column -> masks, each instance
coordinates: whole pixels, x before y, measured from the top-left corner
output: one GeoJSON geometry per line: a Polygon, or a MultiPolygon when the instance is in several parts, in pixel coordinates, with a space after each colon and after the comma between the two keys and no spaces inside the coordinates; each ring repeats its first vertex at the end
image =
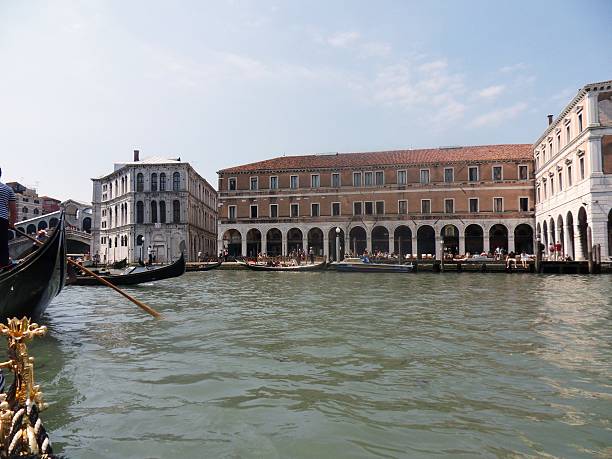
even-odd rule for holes
{"type": "Polygon", "coordinates": [[[261,232],[261,246],[260,251],[262,254],[267,255],[267,232],[264,230],[260,230],[261,232]]]}
{"type": "Polygon", "coordinates": [[[596,92],[589,92],[586,97],[587,107],[587,127],[594,127],[599,126],[599,117],[597,101],[598,96],[596,92]]]}
{"type": "Polygon", "coordinates": [[[514,229],[513,227],[508,229],[508,253],[511,252],[515,252],[516,254],[514,229]]]}
{"type": "Polygon", "coordinates": [[[329,260],[329,254],[330,256],[329,247],[329,239],[328,234],[324,233],[323,244],[323,255],[327,258],[325,259],[329,260]]]}
{"type": "Polygon", "coordinates": [[[412,233],[412,254],[414,255],[418,254],[417,239],[417,234],[416,228],[412,233]]]}
{"type": "Polygon", "coordinates": [[[571,226],[566,224],[564,230],[564,235],[563,248],[565,255],[571,255],[573,260],[575,258],[572,254],[572,252],[573,242],[570,236],[571,226]]]}
{"type": "Polygon", "coordinates": [[[442,258],[442,242],[443,240],[440,234],[440,230],[439,228],[435,228],[435,255],[437,260],[441,260],[442,258]]]}
{"type": "Polygon", "coordinates": [[[575,260],[579,260],[581,261],[585,260],[584,256],[583,255],[583,250],[582,243],[580,237],[580,230],[579,225],[575,225],[574,232],[574,244],[575,256],[575,260]]]}
{"type": "Polygon", "coordinates": [[[286,256],[288,255],[287,238],[287,234],[285,231],[281,230],[282,238],[282,245],[281,254],[282,256],[286,256]]]}
{"type": "Polygon", "coordinates": [[[241,243],[241,248],[242,256],[245,257],[247,256],[247,247],[246,232],[244,236],[242,236],[241,243]]]}
{"type": "Polygon", "coordinates": [[[557,242],[561,243],[562,247],[561,253],[557,255],[561,258],[559,259],[563,259],[563,254],[566,252],[565,247],[565,232],[563,226],[558,226],[556,229],[557,232],[556,239],[557,242]]]}
{"type": "MultiPolygon", "coordinates": [[[[217,247],[220,248],[224,248],[223,244],[223,240],[224,239],[220,238],[219,237],[217,247]]],[[[218,255],[220,250],[221,249],[219,249],[215,255],[218,255]]]]}
{"type": "Polygon", "coordinates": [[[597,219],[593,219],[589,224],[592,229],[592,245],[600,244],[601,248],[602,259],[607,259],[608,253],[608,243],[607,220],[607,215],[600,214],[597,219]]]}
{"type": "Polygon", "coordinates": [[[591,167],[591,174],[603,174],[602,163],[602,155],[601,144],[602,136],[593,136],[588,138],[588,144],[589,160],[591,167]]]}
{"type": "Polygon", "coordinates": [[[490,247],[489,234],[489,230],[488,228],[484,228],[483,233],[483,250],[486,254],[487,253],[491,251],[490,247]]]}
{"type": "Polygon", "coordinates": [[[308,240],[307,232],[304,232],[303,235],[303,241],[302,250],[306,253],[310,252],[309,251],[308,240]]]}
{"type": "Polygon", "coordinates": [[[366,248],[369,254],[370,253],[371,255],[372,251],[372,239],[371,230],[367,228],[366,229],[366,248]]]}
{"type": "Polygon", "coordinates": [[[459,253],[460,255],[464,255],[466,253],[465,246],[465,234],[464,232],[460,232],[459,239],[459,253]]]}
{"type": "Polygon", "coordinates": [[[390,231],[389,232],[389,254],[394,253],[398,254],[399,252],[399,247],[397,248],[394,247],[394,233],[390,231]]]}

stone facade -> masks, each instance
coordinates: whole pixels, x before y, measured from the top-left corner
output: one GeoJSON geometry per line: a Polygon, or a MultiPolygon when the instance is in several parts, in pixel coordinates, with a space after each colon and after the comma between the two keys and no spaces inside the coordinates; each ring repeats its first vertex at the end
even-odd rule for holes
{"type": "Polygon", "coordinates": [[[338,245],[342,255],[346,252],[361,253],[366,250],[406,254],[430,254],[440,258],[442,250],[455,253],[494,251],[496,247],[533,253],[534,219],[533,155],[529,145],[495,145],[475,147],[459,147],[423,150],[282,157],[219,171],[219,248],[226,248],[231,255],[286,254],[296,249],[313,249],[316,254],[336,259],[336,235],[339,228],[338,245]]]}
{"type": "Polygon", "coordinates": [[[15,193],[16,197],[17,216],[16,220],[19,222],[37,217],[43,213],[43,207],[42,202],[35,189],[28,188],[16,182],[10,182],[5,184],[12,188],[15,193]]]}
{"type": "Polygon", "coordinates": [[[549,115],[549,126],[533,146],[536,169],[536,221],[537,235],[548,250],[551,243],[561,242],[564,255],[577,260],[587,259],[588,233],[592,235],[592,244],[600,244],[602,259],[612,259],[612,81],[585,85],[554,121],[549,115]]]}
{"type": "Polygon", "coordinates": [[[175,262],[183,252],[188,261],[196,261],[200,252],[203,256],[216,254],[217,194],[213,187],[192,168],[189,163],[176,159],[151,158],[140,161],[137,149],[132,162],[115,164],[115,170],[110,174],[93,180],[93,203],[92,254],[98,253],[102,261],[113,262],[126,258],[131,262],[147,259],[147,248],[151,246],[157,262],[175,262]]]}

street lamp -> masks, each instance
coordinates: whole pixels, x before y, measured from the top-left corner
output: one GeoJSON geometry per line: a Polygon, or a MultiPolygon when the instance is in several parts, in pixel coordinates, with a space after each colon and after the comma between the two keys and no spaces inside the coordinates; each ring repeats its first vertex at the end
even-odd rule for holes
{"type": "Polygon", "coordinates": [[[340,260],[340,237],[341,229],[338,227],[336,227],[336,261],[339,262],[340,260]]]}

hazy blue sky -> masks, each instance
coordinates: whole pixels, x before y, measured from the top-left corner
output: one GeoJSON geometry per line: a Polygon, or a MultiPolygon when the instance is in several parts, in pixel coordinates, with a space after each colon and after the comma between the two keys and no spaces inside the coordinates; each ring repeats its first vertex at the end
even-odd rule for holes
{"type": "Polygon", "coordinates": [[[133,1],[0,1],[0,165],[4,172],[3,181],[16,180],[38,187],[41,194],[90,201],[92,177],[111,172],[113,162],[131,159],[135,147],[145,156],[182,157],[215,186],[217,169],[287,154],[498,143],[533,143],[545,127],[547,113],[557,113],[585,83],[612,78],[612,1],[413,1],[133,1]]]}

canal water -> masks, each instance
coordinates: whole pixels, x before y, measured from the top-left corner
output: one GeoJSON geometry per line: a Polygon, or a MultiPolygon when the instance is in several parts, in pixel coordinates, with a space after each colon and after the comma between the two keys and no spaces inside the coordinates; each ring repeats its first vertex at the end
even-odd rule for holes
{"type": "Polygon", "coordinates": [[[73,458],[328,458],[499,457],[612,457],[612,278],[605,276],[548,276],[509,274],[420,274],[265,273],[217,270],[131,288],[127,291],[164,313],[164,321],[154,320],[107,288],[67,287],[46,312],[49,335],[31,344],[37,365],[36,377],[51,405],[42,415],[57,451],[73,458]]]}

